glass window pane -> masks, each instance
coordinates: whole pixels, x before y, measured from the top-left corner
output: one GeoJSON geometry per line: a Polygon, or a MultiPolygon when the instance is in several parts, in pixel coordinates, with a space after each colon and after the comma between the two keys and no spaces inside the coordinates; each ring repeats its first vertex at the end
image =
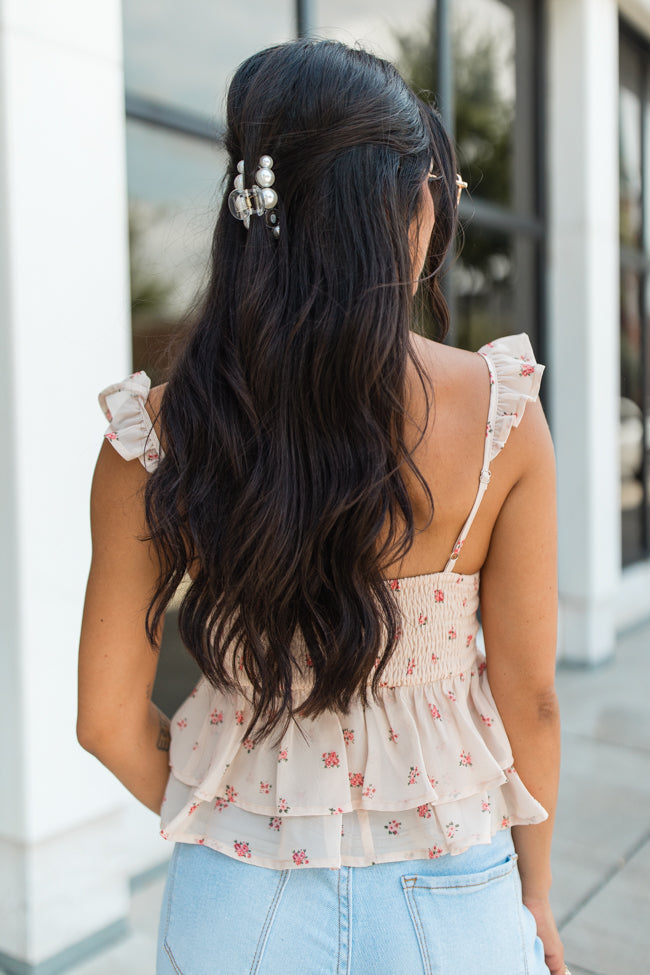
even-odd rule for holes
{"type": "Polygon", "coordinates": [[[185,317],[204,280],[212,232],[220,199],[225,169],[225,153],[215,145],[128,120],[127,125],[127,157],[134,369],[146,369],[154,381],[159,381],[171,332],[185,317]]]}
{"type": "Polygon", "coordinates": [[[641,126],[640,70],[639,57],[635,49],[622,42],[620,64],[621,80],[619,110],[620,196],[620,237],[623,244],[637,248],[642,247],[642,219],[641,126]]]}
{"type": "Polygon", "coordinates": [[[633,402],[640,411],[643,406],[642,332],[640,308],[640,275],[633,270],[623,269],[621,275],[621,291],[620,295],[621,307],[621,396],[633,402]]]}
{"type": "Polygon", "coordinates": [[[452,4],[456,137],[459,167],[468,183],[470,195],[507,205],[511,202],[513,186],[513,146],[516,100],[515,52],[515,14],[511,8],[498,0],[473,0],[468,4],[452,4]]]}
{"type": "Polygon", "coordinates": [[[407,81],[419,90],[434,91],[435,54],[434,35],[435,10],[431,0],[403,0],[398,5],[391,0],[357,0],[353,5],[347,0],[322,0],[317,6],[316,29],[319,37],[333,38],[350,45],[359,44],[368,50],[395,63],[407,81]]]}
{"type": "Polygon", "coordinates": [[[644,143],[642,156],[643,166],[643,174],[642,174],[644,190],[642,194],[643,204],[643,248],[646,254],[650,256],[650,194],[649,190],[650,186],[650,64],[645,72],[645,87],[643,111],[644,115],[644,122],[643,135],[644,143]]]}
{"type": "MultiPolygon", "coordinates": [[[[460,168],[468,182],[471,195],[529,213],[535,213],[534,90],[534,28],[532,3],[527,0],[464,0],[451,5],[451,43],[453,51],[456,139],[460,168]]],[[[437,90],[436,23],[435,4],[425,0],[406,0],[398,6],[386,0],[361,0],[353,5],[341,0],[324,0],[319,6],[318,35],[338,38],[349,43],[358,42],[395,62],[413,88],[435,94],[437,90]]]]}
{"type": "Polygon", "coordinates": [[[526,331],[535,347],[537,339],[535,318],[531,310],[536,308],[536,271],[537,245],[529,238],[471,226],[466,232],[461,252],[452,270],[453,307],[455,322],[454,345],[473,350],[499,336],[526,331]]]}
{"type": "Polygon", "coordinates": [[[621,500],[623,564],[643,558],[643,506],[644,502],[643,475],[644,430],[643,409],[642,335],[640,305],[640,275],[634,271],[624,269],[621,274],[620,296],[621,306],[620,334],[621,342],[620,456],[621,476],[621,500]]]}
{"type": "Polygon", "coordinates": [[[275,0],[271,3],[251,1],[244,7],[235,3],[226,4],[205,0],[124,0],[123,6],[125,81],[127,91],[210,117],[221,116],[227,80],[235,67],[246,57],[260,49],[288,39],[295,35],[295,0],[275,0]]]}

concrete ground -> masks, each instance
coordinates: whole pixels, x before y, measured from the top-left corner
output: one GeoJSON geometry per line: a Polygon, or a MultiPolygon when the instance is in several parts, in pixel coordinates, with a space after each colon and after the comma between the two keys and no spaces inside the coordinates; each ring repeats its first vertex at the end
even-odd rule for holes
{"type": "MultiPolygon", "coordinates": [[[[650,624],[621,636],[614,661],[594,670],[559,670],[557,682],[563,717],[563,768],[553,856],[553,904],[572,975],[649,975],[650,963],[650,624]]],[[[70,975],[154,975],[157,917],[164,885],[163,874],[135,887],[130,918],[130,933],[124,940],[68,971],[70,975]]]]}
{"type": "Polygon", "coordinates": [[[573,975],[648,975],[650,971],[650,624],[621,636],[614,661],[593,671],[560,670],[557,681],[563,720],[563,765],[553,860],[553,904],[565,947],[566,958],[573,975]]]}

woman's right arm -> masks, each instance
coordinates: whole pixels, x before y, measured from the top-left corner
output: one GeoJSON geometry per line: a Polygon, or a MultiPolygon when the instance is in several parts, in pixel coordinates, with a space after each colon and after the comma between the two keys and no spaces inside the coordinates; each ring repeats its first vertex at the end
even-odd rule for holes
{"type": "Polygon", "coordinates": [[[144,515],[143,492],[148,475],[137,460],[126,461],[105,441],[101,449],[94,476],[91,499],[92,560],[86,594],[80,644],[77,734],[80,744],[98,758],[125,786],[132,794],[154,812],[159,813],[169,773],[169,719],[150,701],[159,654],[151,647],[145,633],[146,611],[157,580],[157,560],[151,544],[145,539],[147,527],[144,515]]]}
{"type": "Polygon", "coordinates": [[[557,532],[554,452],[546,420],[539,402],[529,404],[518,428],[513,431],[506,448],[519,474],[501,509],[490,542],[487,559],[481,573],[481,615],[485,640],[488,680],[512,748],[515,767],[525,786],[547,811],[550,818],[542,824],[513,827],[513,837],[519,862],[524,902],[535,918],[551,975],[564,975],[563,949],[549,905],[551,840],[558,787],[560,756],[560,721],[555,686],[557,627],[557,532]]]}

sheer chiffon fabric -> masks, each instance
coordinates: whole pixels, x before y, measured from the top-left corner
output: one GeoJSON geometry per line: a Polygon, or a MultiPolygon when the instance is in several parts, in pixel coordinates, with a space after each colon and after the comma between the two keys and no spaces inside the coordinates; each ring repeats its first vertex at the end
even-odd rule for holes
{"type": "MultiPolygon", "coordinates": [[[[171,725],[170,775],[161,813],[161,836],[176,842],[205,845],[242,861],[274,869],[353,866],[460,854],[476,844],[488,844],[497,831],[542,821],[548,816],[517,776],[508,739],[488,684],[485,657],[477,647],[480,574],[461,575],[448,568],[442,572],[387,580],[401,609],[402,625],[397,647],[384,673],[379,700],[363,707],[357,702],[346,715],[334,711],[290,725],[279,745],[242,738],[252,710],[245,683],[240,694],[217,691],[203,678],[174,714],[171,725]]],[[[527,402],[536,399],[543,368],[535,362],[528,337],[520,334],[497,340],[479,350],[488,365],[491,388],[484,472],[522,418],[527,402]]],[[[105,435],[127,460],[137,456],[148,470],[154,469],[162,453],[144,406],[149,390],[149,379],[141,372],[99,396],[110,425],[105,435]]],[[[306,697],[310,681],[310,656],[298,637],[293,647],[299,664],[294,687],[297,703],[306,697]]],[[[457,555],[470,525],[466,524],[454,550],[457,555]]]]}

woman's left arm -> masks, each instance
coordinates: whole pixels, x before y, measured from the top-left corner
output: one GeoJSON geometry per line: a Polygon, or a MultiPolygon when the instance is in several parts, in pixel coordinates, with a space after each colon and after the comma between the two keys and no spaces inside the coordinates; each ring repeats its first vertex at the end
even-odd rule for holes
{"type": "Polygon", "coordinates": [[[152,545],[142,540],[147,531],[144,513],[144,488],[148,475],[137,460],[127,462],[105,441],[100,452],[93,480],[91,499],[92,558],[85,600],[79,654],[77,736],[82,747],[97,757],[135,797],[154,812],[159,813],[169,773],[169,719],[150,701],[158,660],[158,650],[152,648],[145,634],[145,616],[157,577],[157,563],[152,545]]]}

